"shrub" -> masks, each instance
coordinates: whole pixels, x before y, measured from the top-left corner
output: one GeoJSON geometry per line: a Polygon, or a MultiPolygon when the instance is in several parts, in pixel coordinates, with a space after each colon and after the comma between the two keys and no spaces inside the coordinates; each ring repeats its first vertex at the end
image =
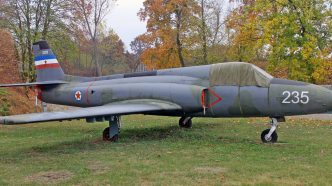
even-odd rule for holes
{"type": "Polygon", "coordinates": [[[0,114],[1,116],[5,116],[9,114],[10,104],[7,98],[6,97],[8,94],[9,93],[5,90],[4,89],[0,89],[0,114]]]}

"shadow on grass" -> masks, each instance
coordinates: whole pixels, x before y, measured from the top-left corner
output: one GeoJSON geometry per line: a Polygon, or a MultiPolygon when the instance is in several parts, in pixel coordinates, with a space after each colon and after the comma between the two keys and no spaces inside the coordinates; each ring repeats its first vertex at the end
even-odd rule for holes
{"type": "Polygon", "coordinates": [[[206,127],[210,128],[219,125],[217,124],[210,124],[196,123],[192,129],[188,129],[180,128],[176,125],[163,127],[159,126],[153,127],[140,128],[122,129],[120,135],[119,142],[115,143],[104,141],[103,142],[100,131],[100,136],[91,138],[84,138],[74,139],[69,141],[57,142],[50,144],[37,145],[29,149],[25,149],[24,153],[32,155],[41,155],[50,153],[53,154],[71,154],[105,149],[106,150],[115,147],[140,143],[144,143],[154,141],[161,141],[166,140],[171,143],[202,143],[238,143],[257,144],[257,141],[252,140],[244,138],[240,136],[224,137],[213,135],[206,131],[206,127]]]}

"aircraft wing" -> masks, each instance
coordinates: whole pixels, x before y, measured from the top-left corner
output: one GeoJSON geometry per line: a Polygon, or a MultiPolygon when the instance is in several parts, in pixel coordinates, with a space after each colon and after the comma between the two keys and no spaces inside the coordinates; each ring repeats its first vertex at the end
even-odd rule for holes
{"type": "Polygon", "coordinates": [[[10,87],[25,86],[32,86],[47,85],[52,85],[65,84],[69,82],[61,81],[46,81],[44,82],[39,82],[27,83],[23,83],[7,84],[0,84],[0,87],[10,87]]]}
{"type": "Polygon", "coordinates": [[[181,111],[182,109],[179,105],[172,103],[164,101],[156,100],[129,100],[131,101],[126,101],[109,104],[103,106],[99,106],[86,108],[82,108],[75,110],[69,110],[58,112],[49,112],[18,115],[0,117],[0,124],[12,125],[19,124],[23,124],[41,122],[53,121],[57,121],[86,118],[101,117],[103,116],[106,117],[114,115],[142,114],[150,113],[159,112],[181,111]]]}

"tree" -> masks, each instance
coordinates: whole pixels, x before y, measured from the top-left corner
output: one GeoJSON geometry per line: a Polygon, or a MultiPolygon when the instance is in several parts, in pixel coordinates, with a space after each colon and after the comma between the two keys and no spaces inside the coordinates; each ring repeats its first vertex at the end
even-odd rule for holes
{"type": "Polygon", "coordinates": [[[307,0],[309,1],[293,0],[271,1],[265,0],[258,0],[254,1],[244,1],[232,14],[229,18],[229,23],[234,30],[232,45],[244,50],[241,51],[244,57],[251,59],[259,50],[261,54],[267,54],[267,58],[269,62],[270,70],[282,67],[287,69],[289,78],[317,83],[323,82],[328,72],[326,69],[330,69],[331,65],[330,60],[332,31],[331,26],[331,2],[324,0],[307,0]]]}
{"type": "Polygon", "coordinates": [[[101,35],[100,40],[100,44],[98,47],[100,55],[100,56],[103,62],[101,62],[101,67],[105,66],[103,65],[113,66],[116,64],[120,64],[125,62],[125,53],[124,44],[123,42],[117,34],[111,29],[107,34],[108,35],[101,35]]]}
{"type": "Polygon", "coordinates": [[[139,15],[142,21],[147,21],[147,33],[143,34],[140,38],[148,47],[141,56],[142,61],[146,64],[148,68],[163,68],[181,66],[185,66],[186,43],[188,38],[190,38],[190,19],[192,15],[197,13],[196,4],[194,0],[146,0],[144,3],[144,8],[140,10],[139,15]]]}
{"type": "Polygon", "coordinates": [[[100,76],[102,74],[101,69],[101,68],[98,56],[98,46],[99,42],[98,37],[101,32],[102,32],[101,27],[102,29],[102,23],[105,17],[109,11],[110,5],[110,3],[113,3],[117,0],[74,0],[72,5],[76,11],[77,19],[80,20],[81,25],[83,29],[88,35],[91,40],[93,45],[92,48],[92,58],[96,68],[96,75],[100,76]]]}
{"type": "Polygon", "coordinates": [[[205,64],[209,64],[211,60],[209,60],[209,48],[211,48],[215,47],[215,45],[220,43],[222,39],[221,31],[222,31],[222,3],[218,0],[197,0],[197,3],[199,3],[199,13],[197,16],[197,23],[193,26],[196,26],[199,38],[197,42],[198,46],[200,46],[201,50],[200,54],[199,55],[201,59],[197,62],[200,63],[205,64]]]}
{"type": "Polygon", "coordinates": [[[133,71],[135,71],[142,62],[141,59],[141,57],[143,53],[148,47],[141,39],[140,37],[136,37],[130,44],[131,49],[133,53],[133,54],[126,53],[128,60],[130,69],[133,71]]]}
{"type": "Polygon", "coordinates": [[[61,29],[62,28],[68,15],[65,9],[68,5],[67,1],[63,0],[2,0],[2,6],[0,6],[1,17],[2,21],[0,26],[9,29],[13,33],[16,43],[16,47],[18,51],[21,69],[23,75],[23,79],[27,81],[33,81],[35,76],[33,58],[32,49],[31,47],[33,42],[34,42],[38,39],[46,39],[51,29],[53,31],[61,29]]]}

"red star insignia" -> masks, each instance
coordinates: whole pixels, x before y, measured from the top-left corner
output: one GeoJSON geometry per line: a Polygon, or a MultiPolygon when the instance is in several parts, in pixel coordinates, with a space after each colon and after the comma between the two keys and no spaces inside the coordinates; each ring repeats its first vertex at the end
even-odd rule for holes
{"type": "Polygon", "coordinates": [[[80,91],[76,91],[75,95],[75,99],[79,101],[81,100],[81,92],[80,91]]]}

